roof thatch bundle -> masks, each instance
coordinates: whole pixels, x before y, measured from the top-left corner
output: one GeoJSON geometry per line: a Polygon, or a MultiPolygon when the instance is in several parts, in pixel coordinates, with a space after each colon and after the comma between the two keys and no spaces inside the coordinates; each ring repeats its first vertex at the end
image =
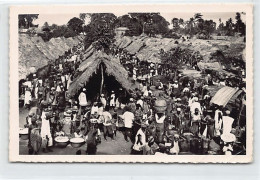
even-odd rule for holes
{"type": "Polygon", "coordinates": [[[73,96],[79,92],[88,82],[91,76],[97,71],[100,66],[102,62],[105,66],[105,72],[107,75],[111,75],[120,83],[122,87],[128,91],[132,89],[132,85],[130,81],[128,79],[128,73],[124,68],[118,61],[118,60],[113,57],[102,52],[95,52],[94,54],[83,62],[82,63],[79,68],[80,73],[79,74],[73,81],[69,88],[69,92],[70,96],[73,96]]]}

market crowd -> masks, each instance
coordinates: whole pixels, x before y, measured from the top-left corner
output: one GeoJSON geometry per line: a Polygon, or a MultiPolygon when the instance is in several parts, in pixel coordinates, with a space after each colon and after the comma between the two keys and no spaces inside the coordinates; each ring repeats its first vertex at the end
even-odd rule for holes
{"type": "MultiPolygon", "coordinates": [[[[29,109],[25,127],[29,128],[29,139],[28,146],[30,154],[38,154],[41,148],[44,153],[53,151],[52,147],[56,145],[55,138],[60,136],[85,138],[86,144],[86,154],[96,154],[99,144],[103,141],[116,141],[118,133],[122,133],[126,142],[132,142],[131,154],[149,155],[190,153],[195,154],[237,154],[245,152],[245,122],[240,123],[239,108],[230,109],[209,103],[212,97],[209,86],[221,86],[230,85],[228,79],[219,79],[208,73],[201,81],[185,77],[181,72],[166,65],[140,61],[136,56],[119,49],[113,49],[113,55],[118,58],[124,67],[128,70],[130,78],[136,85],[135,91],[127,96],[122,88],[116,89],[110,92],[105,91],[97,96],[94,101],[88,99],[88,93],[86,88],[82,88],[77,97],[69,97],[68,91],[74,75],[82,60],[81,56],[82,50],[80,44],[76,50],[57,59],[54,64],[50,65],[25,80],[21,87],[21,95],[25,97],[22,106],[29,109]]],[[[241,83],[233,82],[232,86],[241,87],[241,83]]]]}

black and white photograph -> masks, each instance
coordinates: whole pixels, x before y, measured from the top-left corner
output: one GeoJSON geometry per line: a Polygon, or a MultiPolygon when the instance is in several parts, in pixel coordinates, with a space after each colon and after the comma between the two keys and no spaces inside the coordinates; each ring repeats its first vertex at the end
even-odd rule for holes
{"type": "Polygon", "coordinates": [[[252,5],[219,6],[219,5],[191,6],[180,5],[183,11],[165,5],[157,6],[134,5],[117,10],[111,6],[100,6],[100,10],[88,6],[64,7],[60,5],[56,9],[38,6],[39,12],[30,7],[18,6],[11,8],[10,25],[10,142],[10,161],[39,162],[187,162],[191,163],[202,162],[248,163],[252,161],[253,137],[253,119],[252,66],[253,62],[252,55],[252,5]]]}

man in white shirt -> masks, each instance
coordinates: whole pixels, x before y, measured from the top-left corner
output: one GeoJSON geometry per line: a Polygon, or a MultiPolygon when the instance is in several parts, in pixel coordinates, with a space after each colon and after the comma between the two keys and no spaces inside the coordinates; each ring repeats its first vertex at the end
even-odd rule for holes
{"type": "Polygon", "coordinates": [[[125,113],[121,116],[120,116],[124,121],[125,126],[124,137],[127,142],[128,142],[128,137],[131,138],[132,138],[132,128],[134,119],[134,115],[131,111],[131,110],[128,106],[126,107],[125,108],[125,113]]]}
{"type": "Polygon", "coordinates": [[[83,90],[80,94],[78,98],[80,107],[78,114],[81,115],[82,109],[86,109],[85,108],[87,105],[88,104],[86,94],[86,90],[84,87],[83,90]]]}
{"type": "Polygon", "coordinates": [[[105,110],[102,115],[104,119],[103,125],[104,125],[103,129],[104,133],[104,139],[107,140],[107,135],[111,137],[112,140],[114,140],[113,136],[112,121],[112,116],[108,110],[109,110],[108,105],[105,109],[105,110]]]}
{"type": "Polygon", "coordinates": [[[144,102],[143,101],[144,97],[142,95],[141,98],[138,100],[137,100],[136,104],[139,104],[143,109],[143,104],[144,102]]]}
{"type": "Polygon", "coordinates": [[[198,101],[198,97],[194,97],[194,101],[191,105],[190,108],[191,114],[194,114],[195,112],[196,107],[198,109],[200,114],[202,114],[202,111],[200,103],[198,101]]]}

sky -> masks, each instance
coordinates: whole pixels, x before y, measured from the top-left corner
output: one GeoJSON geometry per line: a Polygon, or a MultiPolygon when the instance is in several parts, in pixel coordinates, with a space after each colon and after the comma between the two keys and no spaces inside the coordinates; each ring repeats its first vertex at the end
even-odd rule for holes
{"type": "MultiPolygon", "coordinates": [[[[37,18],[34,22],[34,24],[39,24],[39,26],[41,26],[46,22],[48,22],[49,25],[53,24],[62,25],[67,24],[67,23],[71,18],[75,17],[79,17],[79,14],[77,13],[71,13],[69,14],[39,14],[38,19],[37,18]]],[[[230,18],[232,18],[234,23],[236,21],[235,18],[236,12],[230,12],[222,13],[224,12],[216,13],[209,13],[203,12],[205,13],[200,13],[203,15],[203,19],[206,20],[212,19],[212,20],[216,22],[216,23],[218,27],[219,21],[219,17],[224,23],[230,18]]],[[[194,16],[195,12],[193,13],[181,13],[177,12],[179,13],[160,13],[169,23],[174,18],[180,18],[184,19],[184,21],[188,20],[192,17],[194,16]]],[[[244,23],[245,21],[245,15],[241,13],[241,18],[244,23]]],[[[116,16],[120,16],[126,14],[124,13],[125,14],[114,13],[116,16]]],[[[88,20],[86,20],[86,23],[88,23],[88,20]]]]}

